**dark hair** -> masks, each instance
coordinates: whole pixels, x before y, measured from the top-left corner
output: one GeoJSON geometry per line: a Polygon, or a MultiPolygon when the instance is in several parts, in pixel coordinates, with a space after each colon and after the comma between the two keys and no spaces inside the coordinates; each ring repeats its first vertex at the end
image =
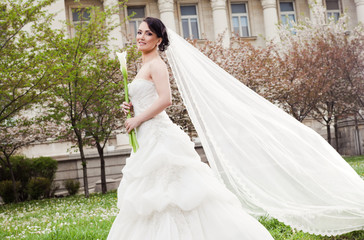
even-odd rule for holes
{"type": "Polygon", "coordinates": [[[142,21],[146,22],[150,30],[158,36],[156,37],[158,37],[162,38],[162,42],[160,43],[158,47],[161,52],[162,50],[162,52],[166,50],[169,44],[169,41],[167,33],[167,29],[161,20],[157,18],[149,17],[147,17],[142,21]]]}

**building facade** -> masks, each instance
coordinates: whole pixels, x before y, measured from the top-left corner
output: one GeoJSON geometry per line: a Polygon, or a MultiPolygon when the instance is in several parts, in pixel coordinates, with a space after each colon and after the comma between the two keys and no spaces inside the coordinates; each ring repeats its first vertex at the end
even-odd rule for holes
{"type": "MultiPolygon", "coordinates": [[[[290,24],[291,20],[296,22],[308,18],[313,18],[311,8],[316,4],[323,6],[326,10],[327,17],[337,19],[341,14],[346,13],[349,17],[349,28],[352,28],[360,22],[364,23],[364,0],[130,0],[121,7],[118,15],[114,16],[115,21],[120,21],[123,25],[112,33],[115,40],[110,44],[115,45],[132,42],[135,37],[137,28],[143,18],[150,16],[159,18],[164,22],[166,26],[180,34],[182,36],[202,40],[206,39],[211,40],[216,39],[218,35],[224,33],[224,40],[227,45],[231,36],[235,34],[251,42],[257,46],[264,46],[266,40],[274,39],[277,35],[277,23],[290,24]],[[127,16],[132,16],[125,21],[127,16]]],[[[81,0],[76,2],[73,0],[57,0],[54,4],[49,7],[50,12],[57,13],[55,18],[54,27],[58,26],[60,21],[66,20],[77,24],[78,18],[77,9],[87,6],[100,6],[101,8],[111,6],[118,4],[118,0],[81,0]]],[[[69,29],[71,37],[74,30],[69,29]]],[[[84,16],[85,19],[90,16],[84,16]]]]}

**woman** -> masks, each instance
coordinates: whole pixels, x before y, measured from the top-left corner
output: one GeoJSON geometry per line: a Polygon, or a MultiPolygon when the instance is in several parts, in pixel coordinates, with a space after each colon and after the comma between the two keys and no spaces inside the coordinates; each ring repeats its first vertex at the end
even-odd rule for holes
{"type": "MultiPolygon", "coordinates": [[[[110,231],[108,239],[113,240],[209,240],[232,240],[255,239],[260,240],[273,239],[267,230],[255,219],[246,213],[242,208],[238,199],[221,183],[217,179],[207,165],[201,162],[199,156],[194,149],[194,145],[180,128],[171,122],[164,110],[171,104],[171,93],[167,68],[159,55],[158,50],[163,51],[167,48],[169,42],[165,25],[158,19],[148,17],[140,24],[136,39],[138,48],[142,53],[142,67],[129,87],[129,92],[135,116],[125,121],[125,126],[127,131],[137,128],[137,137],[140,148],[127,159],[127,163],[123,170],[123,177],[118,190],[118,205],[120,212],[116,218],[110,231]]],[[[123,103],[124,112],[130,109],[132,105],[123,103]]]]}

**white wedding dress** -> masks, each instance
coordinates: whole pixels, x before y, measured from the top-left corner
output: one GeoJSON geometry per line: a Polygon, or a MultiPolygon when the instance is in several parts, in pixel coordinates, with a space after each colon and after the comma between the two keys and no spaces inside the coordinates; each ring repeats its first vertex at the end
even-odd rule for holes
{"type": "MultiPolygon", "coordinates": [[[[195,150],[194,145],[183,131],[169,119],[168,115],[164,111],[153,118],[141,124],[137,131],[137,139],[140,147],[136,153],[132,153],[123,169],[123,178],[118,189],[118,206],[120,211],[113,224],[108,236],[107,240],[253,240],[264,240],[273,239],[269,233],[259,222],[244,211],[239,200],[217,179],[209,167],[201,161],[199,156],[195,150]]],[[[146,110],[158,96],[154,84],[150,81],[142,79],[135,79],[129,86],[129,92],[136,116],[146,110]]]]}

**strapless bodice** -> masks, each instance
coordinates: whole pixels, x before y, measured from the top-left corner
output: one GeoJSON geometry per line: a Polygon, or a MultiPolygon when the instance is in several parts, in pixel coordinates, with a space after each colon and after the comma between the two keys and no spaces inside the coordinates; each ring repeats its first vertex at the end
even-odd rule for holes
{"type": "Polygon", "coordinates": [[[153,82],[139,78],[137,78],[132,81],[129,85],[129,96],[134,108],[134,111],[135,115],[138,115],[149,107],[150,107],[153,102],[158,98],[158,95],[153,82]]]}
{"type": "MultiPolygon", "coordinates": [[[[148,109],[158,97],[158,94],[155,87],[154,83],[150,81],[139,78],[135,78],[129,85],[129,96],[131,101],[133,105],[134,111],[135,116],[136,116],[148,109]]],[[[155,131],[164,127],[168,125],[173,124],[165,111],[163,111],[158,114],[151,119],[147,121],[142,123],[138,129],[137,134],[138,139],[147,131],[155,131]]]]}

